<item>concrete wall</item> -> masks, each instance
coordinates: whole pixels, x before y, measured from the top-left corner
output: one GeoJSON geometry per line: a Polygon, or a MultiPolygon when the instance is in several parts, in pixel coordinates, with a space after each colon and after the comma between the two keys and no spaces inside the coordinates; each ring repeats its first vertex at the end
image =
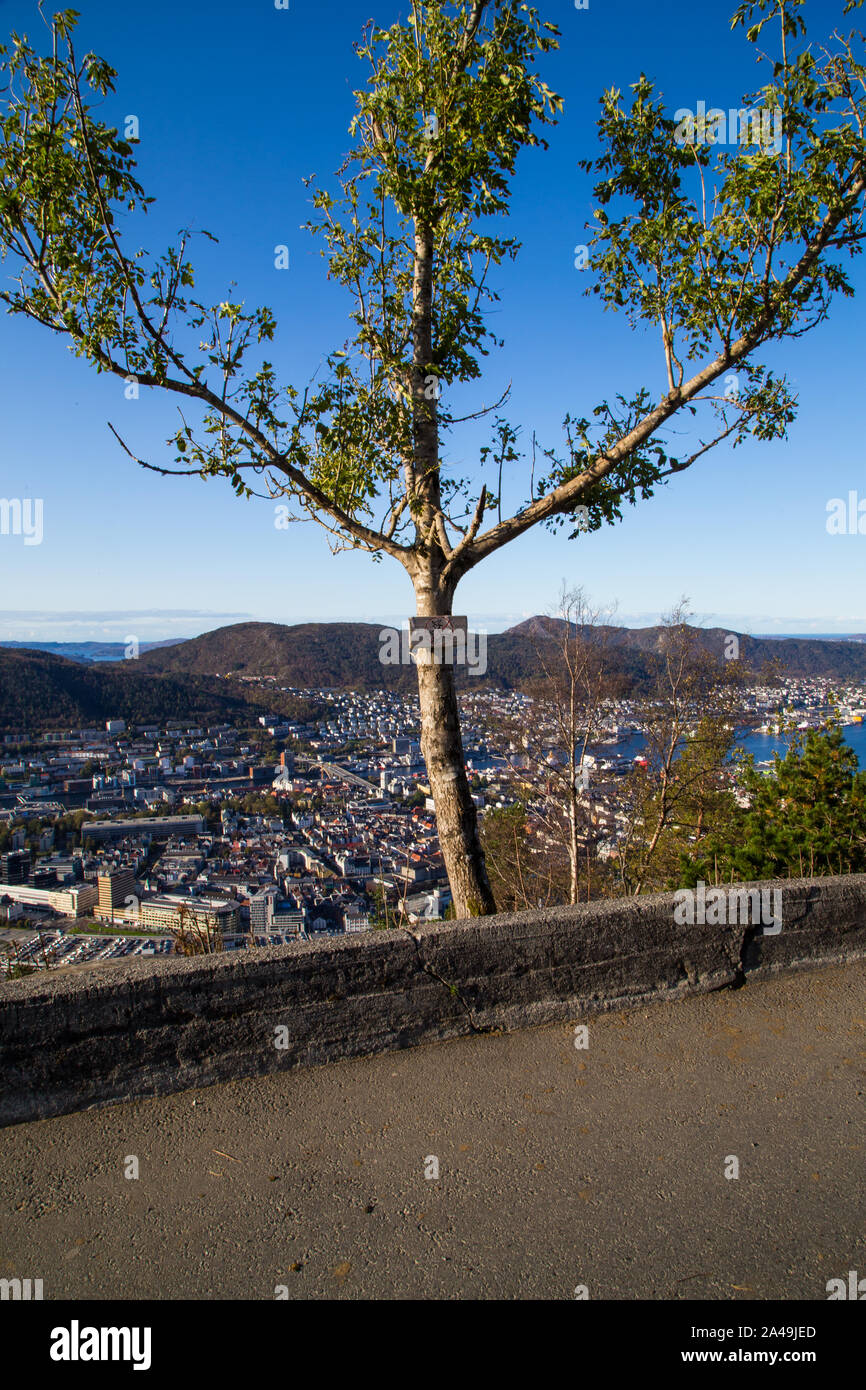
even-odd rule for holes
{"type": "Polygon", "coordinates": [[[578,1021],[595,1013],[733,985],[753,975],[866,956],[866,875],[777,883],[782,895],[782,931],[764,936],[760,925],[677,925],[673,893],[421,927],[408,931],[375,932],[215,957],[107,964],[76,973],[38,975],[0,985],[0,1124],[10,1124],[139,1096],[155,1095],[285,1068],[403,1047],[475,1031],[518,1028],[566,1018],[578,1021]]]}

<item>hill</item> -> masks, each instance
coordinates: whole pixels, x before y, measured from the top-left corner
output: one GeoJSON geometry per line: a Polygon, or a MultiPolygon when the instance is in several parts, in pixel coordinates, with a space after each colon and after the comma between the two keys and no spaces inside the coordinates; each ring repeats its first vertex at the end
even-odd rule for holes
{"type": "Polygon", "coordinates": [[[279,685],[307,688],[416,690],[417,680],[414,666],[383,666],[379,659],[381,625],[358,623],[312,623],[289,626],[259,622],[245,622],[223,627],[169,648],[143,653],[139,661],[141,670],[165,673],[274,677],[279,685]]]}
{"type": "MultiPolygon", "coordinates": [[[[133,662],[84,663],[33,649],[0,647],[0,730],[92,725],[119,716],[131,724],[179,719],[202,721],[253,721],[263,708],[306,720],[313,709],[309,703],[275,689],[242,685],[243,677],[272,678],[277,686],[326,689],[389,690],[414,694],[417,689],[415,666],[380,664],[380,626],[360,623],[301,624],[239,623],[184,641],[149,649],[133,662]]],[[[793,638],[755,638],[737,633],[742,657],[757,675],[772,667],[786,675],[866,682],[866,643],[793,638]]],[[[458,685],[466,690],[521,688],[539,675],[538,643],[543,630],[556,631],[558,620],[538,616],[487,639],[487,672],[482,676],[468,675],[465,667],[458,668],[458,685]]],[[[609,644],[609,670],[622,694],[646,689],[664,632],[662,627],[632,629],[612,627],[603,630],[609,644]]],[[[732,634],[723,629],[698,629],[700,640],[719,656],[732,634]]]]}
{"type": "Polygon", "coordinates": [[[248,718],[251,723],[262,710],[252,697],[226,687],[224,683],[181,672],[168,676],[140,671],[138,662],[104,666],[82,663],[40,651],[0,648],[0,730],[25,730],[98,725],[113,717],[122,717],[130,723],[163,723],[168,719],[228,721],[248,718]]]}
{"type": "MultiPolygon", "coordinates": [[[[241,623],[223,627],[182,643],[142,654],[139,664],[143,670],[176,673],[275,677],[277,683],[298,687],[416,690],[414,666],[383,666],[379,659],[381,627],[373,624],[347,623],[285,625],[266,623],[241,623]]],[[[866,645],[848,641],[755,638],[719,629],[697,629],[705,647],[721,656],[731,634],[738,637],[742,659],[757,673],[774,663],[791,676],[824,676],[845,680],[866,680],[866,645]]],[[[459,683],[478,688],[479,683],[513,689],[538,675],[537,641],[542,629],[554,630],[559,620],[536,617],[487,638],[487,672],[482,678],[459,672],[459,683]]],[[[652,655],[659,651],[665,629],[657,626],[639,629],[613,627],[602,630],[610,643],[615,673],[626,683],[640,685],[650,677],[652,655]]]]}
{"type": "MultiPolygon", "coordinates": [[[[720,657],[725,654],[727,644],[732,636],[738,638],[740,659],[756,674],[774,669],[787,676],[802,677],[823,676],[840,680],[866,681],[866,650],[856,639],[844,638],[837,641],[825,639],[756,637],[722,628],[693,628],[706,651],[720,657]]],[[[636,673],[642,665],[641,658],[660,653],[666,628],[659,625],[640,629],[610,627],[599,628],[616,654],[615,663],[636,673]]],[[[504,636],[528,640],[532,645],[541,629],[553,631],[562,626],[562,620],[535,616],[509,630],[504,636]]]]}

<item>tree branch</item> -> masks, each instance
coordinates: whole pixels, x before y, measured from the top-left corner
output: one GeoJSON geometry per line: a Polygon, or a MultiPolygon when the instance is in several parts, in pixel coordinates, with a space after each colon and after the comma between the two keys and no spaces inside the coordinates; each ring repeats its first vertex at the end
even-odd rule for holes
{"type": "MultiPolygon", "coordinates": [[[[732,366],[742,361],[773,334],[771,330],[779,309],[811,270],[847,213],[844,205],[827,212],[819,230],[795,265],[771,297],[771,303],[752,328],[678,390],[671,392],[628,433],[576,477],[563,483],[510,518],[496,525],[463,550],[454,570],[458,578],[486,557],[539,522],[570,510],[584,492],[650,439],[660,426],[732,366]]],[[[858,164],[845,198],[846,205],[862,195],[866,182],[858,164]]]]}

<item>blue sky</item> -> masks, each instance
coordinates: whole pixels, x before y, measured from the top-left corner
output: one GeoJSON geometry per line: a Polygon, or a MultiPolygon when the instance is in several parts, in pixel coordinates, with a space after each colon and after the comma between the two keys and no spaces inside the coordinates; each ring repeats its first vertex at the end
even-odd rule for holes
{"type": "MultiPolygon", "coordinates": [[[[414,610],[410,582],[394,560],[330,554],[326,536],[313,522],[277,531],[271,504],[236,500],[225,481],[170,480],[138,469],[120,450],[106,426],[110,419],[141,458],[171,464],[164,441],[178,423],[174,403],[150,393],[127,402],[120,380],[97,376],[44,328],[0,317],[3,418],[0,497],[43,499],[43,543],[26,546],[21,536],[0,535],[0,639],[187,636],[244,617],[285,622],[338,619],[392,622],[414,610]]],[[[301,229],[311,210],[302,177],[314,172],[326,186],[348,147],[353,90],[366,76],[351,47],[369,16],[386,25],[406,13],[401,0],[292,0],[287,12],[264,0],[125,6],[110,0],[79,0],[78,53],[93,49],[118,68],[117,93],[106,102],[104,118],[120,127],[129,113],[140,118],[139,177],[157,201],[134,240],[159,253],[185,224],[209,229],[221,244],[200,241],[194,252],[202,298],[220,300],[234,279],[240,298],[272,306],[280,326],[270,354],[283,380],[303,387],[328,351],[345,340],[347,299],[326,277],[317,242],[301,229]],[[274,246],[290,246],[290,270],[274,269],[274,246]]],[[[685,594],[703,622],[754,631],[866,632],[866,535],[827,535],[827,502],[855,490],[866,499],[862,416],[865,266],[852,267],[858,299],[837,301],[829,322],[808,337],[766,354],[800,396],[800,411],[787,442],[717,449],[616,525],[575,541],[536,530],[472,571],[458,591],[456,609],[491,631],[553,606],[563,578],[604,606],[616,601],[621,622],[650,623],[685,594]]],[[[707,0],[685,12],[679,1],[593,0],[580,12],[567,0],[549,0],[538,8],[562,30],[560,51],[543,59],[545,80],[566,99],[548,151],[525,150],[518,164],[510,232],[524,242],[517,264],[501,270],[495,329],[506,347],[490,357],[472,405],[490,404],[511,380],[510,420],[543,442],[559,444],[564,413],[587,414],[601,399],[645,385],[659,395],[666,389],[657,335],[633,334],[623,317],[602,313],[572,261],[592,206],[591,187],[576,162],[594,153],[597,100],[605,86],[625,87],[645,70],[671,107],[732,106],[766,77],[741,31],[729,32],[733,0],[707,0]]],[[[35,4],[0,0],[0,30],[42,31],[35,4]]],[[[475,427],[455,439],[451,456],[471,470],[483,434],[475,427]]],[[[842,0],[819,0],[807,7],[817,35],[841,16],[842,0]]],[[[512,510],[527,492],[522,474],[505,493],[512,510]]]]}

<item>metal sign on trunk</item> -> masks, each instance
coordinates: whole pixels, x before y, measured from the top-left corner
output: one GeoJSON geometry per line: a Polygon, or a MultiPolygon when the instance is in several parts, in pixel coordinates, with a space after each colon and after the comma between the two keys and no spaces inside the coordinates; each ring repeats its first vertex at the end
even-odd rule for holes
{"type": "Polygon", "coordinates": [[[468,620],[467,616],[440,615],[431,617],[409,617],[409,644],[412,657],[420,664],[465,664],[467,657],[468,620]]]}

